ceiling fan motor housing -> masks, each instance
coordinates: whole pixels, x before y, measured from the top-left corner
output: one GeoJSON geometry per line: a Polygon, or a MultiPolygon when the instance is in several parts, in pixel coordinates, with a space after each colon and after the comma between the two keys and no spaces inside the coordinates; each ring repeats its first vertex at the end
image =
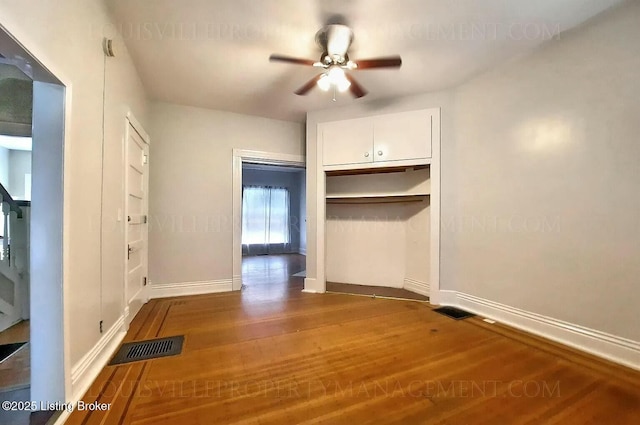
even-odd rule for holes
{"type": "Polygon", "coordinates": [[[322,63],[327,63],[326,57],[330,58],[332,63],[343,64],[348,61],[347,52],[353,40],[353,31],[348,26],[339,24],[333,24],[323,27],[316,35],[316,43],[322,48],[324,53],[322,59],[322,63]]]}

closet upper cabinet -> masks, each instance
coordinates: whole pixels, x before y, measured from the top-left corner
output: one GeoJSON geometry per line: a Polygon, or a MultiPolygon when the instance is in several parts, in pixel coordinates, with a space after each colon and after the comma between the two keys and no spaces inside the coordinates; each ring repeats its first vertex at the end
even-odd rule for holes
{"type": "Polygon", "coordinates": [[[432,114],[428,111],[421,110],[373,117],[375,161],[395,161],[419,159],[426,159],[431,157],[432,121],[432,114]]]}
{"type": "Polygon", "coordinates": [[[334,165],[368,163],[373,162],[373,127],[369,118],[363,118],[340,121],[328,122],[319,125],[320,136],[323,141],[323,165],[334,165]]]}
{"type": "Polygon", "coordinates": [[[330,169],[340,169],[353,168],[352,164],[361,168],[402,165],[402,162],[413,165],[427,161],[432,155],[432,139],[434,122],[439,122],[439,109],[430,109],[374,116],[356,119],[321,123],[318,128],[323,147],[323,164],[330,169]]]}

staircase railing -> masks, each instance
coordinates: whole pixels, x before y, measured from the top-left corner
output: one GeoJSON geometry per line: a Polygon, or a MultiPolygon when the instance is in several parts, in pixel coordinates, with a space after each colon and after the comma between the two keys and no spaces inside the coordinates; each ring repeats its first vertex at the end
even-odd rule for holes
{"type": "Polygon", "coordinates": [[[14,200],[4,186],[0,183],[0,201],[2,205],[2,248],[0,252],[0,331],[20,320],[28,317],[29,255],[29,223],[30,203],[26,201],[20,201],[14,200]]]}

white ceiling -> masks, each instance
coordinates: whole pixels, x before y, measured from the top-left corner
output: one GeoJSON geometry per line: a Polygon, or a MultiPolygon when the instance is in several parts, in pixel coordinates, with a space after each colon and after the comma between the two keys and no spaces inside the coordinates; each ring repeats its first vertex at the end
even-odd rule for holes
{"type": "Polygon", "coordinates": [[[32,137],[19,137],[3,135],[0,135],[0,147],[11,150],[32,151],[32,137]]]}
{"type": "Polygon", "coordinates": [[[155,100],[302,122],[307,111],[374,99],[440,90],[455,86],[501,62],[529,51],[554,35],[578,25],[622,0],[269,0],[106,0],[118,24],[115,29],[122,33],[150,97],[155,100]],[[294,91],[319,72],[316,68],[268,62],[271,52],[317,60],[321,53],[314,41],[315,32],[334,14],[343,15],[356,34],[349,56],[354,60],[394,54],[402,55],[403,65],[400,70],[357,70],[354,75],[369,92],[365,99],[355,100],[348,94],[340,94],[334,104],[331,94],[314,89],[308,97],[295,96],[294,91]]]}

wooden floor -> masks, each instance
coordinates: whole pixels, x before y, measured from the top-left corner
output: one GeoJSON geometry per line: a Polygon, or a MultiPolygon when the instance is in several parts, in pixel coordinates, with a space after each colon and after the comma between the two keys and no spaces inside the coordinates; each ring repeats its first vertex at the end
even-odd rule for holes
{"type": "Polygon", "coordinates": [[[108,412],[73,412],[67,424],[352,424],[637,424],[640,417],[640,378],[638,373],[498,325],[489,325],[478,318],[456,321],[433,312],[426,303],[330,294],[302,294],[302,279],[287,277],[305,268],[297,256],[257,257],[243,264],[245,288],[241,292],[158,300],[147,303],[132,323],[126,341],[185,334],[183,355],[105,368],[83,400],[112,403],[108,412]]]}
{"type": "MultiPolygon", "coordinates": [[[[22,389],[29,386],[30,374],[30,345],[28,344],[20,348],[17,352],[0,364],[0,392],[17,389],[22,389]]],[[[29,321],[23,321],[0,333],[0,344],[8,344],[29,341],[30,332],[29,321]]]]}
{"type": "MultiPolygon", "coordinates": [[[[30,400],[30,344],[26,344],[10,357],[0,364],[0,402],[9,401],[19,401],[30,400]]],[[[0,344],[8,344],[29,341],[30,335],[30,321],[23,321],[0,333],[0,344]]],[[[5,425],[28,425],[32,422],[30,412],[20,411],[6,411],[0,408],[0,424],[5,425]]]]}
{"type": "Polygon", "coordinates": [[[326,282],[326,291],[332,293],[348,294],[365,296],[391,298],[396,299],[403,299],[421,301],[428,301],[429,297],[412,292],[402,288],[398,288],[375,286],[348,284],[344,283],[326,282]]]}

